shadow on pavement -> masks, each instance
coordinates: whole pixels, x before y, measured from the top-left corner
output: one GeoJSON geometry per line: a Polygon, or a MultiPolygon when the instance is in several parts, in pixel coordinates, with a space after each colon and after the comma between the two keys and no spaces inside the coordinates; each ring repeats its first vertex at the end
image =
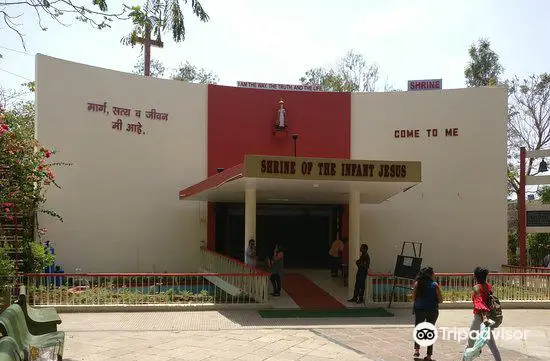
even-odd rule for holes
{"type": "MultiPolygon", "coordinates": [[[[316,334],[332,342],[353,350],[369,359],[376,361],[402,361],[405,357],[414,360],[413,355],[414,351],[411,330],[402,328],[395,328],[393,329],[323,329],[311,330],[316,334]]],[[[465,346],[463,342],[459,342],[447,340],[438,340],[434,346],[434,353],[432,357],[434,361],[458,361],[462,359],[462,354],[465,346]]],[[[547,361],[545,359],[527,355],[518,351],[500,347],[501,359],[507,361],[547,361]]],[[[485,346],[481,356],[475,361],[495,361],[489,349],[485,346]]],[[[425,355],[426,348],[421,348],[421,361],[425,355]]]]}

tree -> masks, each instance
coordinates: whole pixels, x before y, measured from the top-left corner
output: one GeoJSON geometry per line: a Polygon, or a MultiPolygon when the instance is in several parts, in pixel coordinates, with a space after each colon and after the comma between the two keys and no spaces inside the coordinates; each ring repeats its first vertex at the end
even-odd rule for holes
{"type": "Polygon", "coordinates": [[[128,19],[124,14],[128,8],[125,5],[120,12],[109,12],[107,4],[107,0],[92,0],[92,6],[88,7],[76,4],[73,0],[5,0],[0,2],[0,17],[7,28],[16,33],[20,40],[24,49],[26,49],[23,32],[17,20],[27,11],[31,11],[35,13],[38,24],[44,32],[48,29],[43,18],[49,18],[64,26],[70,25],[63,22],[63,16],[67,14],[71,15],[77,20],[88,24],[94,28],[99,29],[109,28],[113,19],[128,19]]]}
{"type": "Polygon", "coordinates": [[[17,220],[19,228],[19,237],[21,244],[21,250],[24,257],[23,271],[42,269],[54,260],[50,257],[43,257],[44,247],[38,242],[46,230],[41,229],[38,233],[39,239],[35,239],[35,230],[37,226],[36,216],[37,212],[42,212],[62,220],[53,210],[43,208],[46,199],[45,194],[50,185],[60,186],[55,181],[54,167],[69,164],[58,162],[50,162],[57,151],[43,147],[35,138],[35,126],[34,122],[35,112],[33,102],[19,103],[15,108],[7,110],[0,108],[0,237],[4,240],[8,240],[14,237],[12,223],[17,220]]]}
{"type": "Polygon", "coordinates": [[[0,109],[8,109],[13,107],[20,102],[22,97],[28,93],[28,92],[22,90],[18,91],[11,89],[7,89],[0,86],[0,109]]]}
{"type": "Polygon", "coordinates": [[[352,49],[334,65],[328,68],[318,67],[306,71],[304,76],[299,79],[302,85],[321,85],[324,91],[343,92],[356,92],[360,91],[367,92],[371,92],[376,90],[379,77],[379,66],[375,64],[368,65],[363,56],[357,53],[352,49]]]}
{"type": "MultiPolygon", "coordinates": [[[[160,61],[152,58],[151,63],[151,76],[160,78],[164,75],[165,69],[166,71],[164,64],[160,61]]],[[[133,73],[143,75],[145,67],[144,62],[144,60],[141,56],[134,66],[133,73]]]]}
{"type": "Polygon", "coordinates": [[[206,70],[202,68],[198,68],[187,61],[183,64],[182,64],[175,70],[171,76],[171,78],[175,80],[184,81],[192,83],[213,84],[218,84],[219,80],[218,76],[214,73],[210,71],[206,70]]]}
{"type": "Polygon", "coordinates": [[[491,49],[489,40],[483,38],[478,40],[478,45],[472,44],[469,49],[470,61],[464,70],[464,74],[466,78],[466,85],[469,87],[477,87],[501,84],[499,78],[504,69],[500,64],[498,54],[491,49]]]}
{"type": "MultiPolygon", "coordinates": [[[[145,48],[139,38],[150,38],[155,37],[160,43],[162,32],[170,31],[175,42],[182,42],[185,40],[186,30],[184,22],[184,15],[180,4],[180,0],[146,0],[145,6],[133,6],[129,15],[132,19],[134,27],[129,35],[122,38],[121,42],[126,45],[131,45],[132,47],[141,42],[145,52],[145,63],[148,63],[149,49],[145,48]]],[[[198,0],[191,0],[191,7],[193,14],[197,16],[202,22],[207,22],[209,17],[198,0]]],[[[187,4],[188,0],[181,0],[182,4],[187,4]]]]}
{"type": "MultiPolygon", "coordinates": [[[[550,144],[550,76],[544,73],[540,75],[533,75],[521,81],[517,77],[507,83],[509,90],[508,131],[508,194],[515,194],[519,200],[519,147],[525,147],[529,150],[547,149],[550,144]]],[[[548,234],[528,234],[527,239],[528,255],[531,263],[537,263],[543,248],[540,244],[545,244],[548,234]]],[[[534,159],[530,157],[526,163],[526,175],[534,175],[538,173],[534,159]]],[[[550,191],[544,187],[538,191],[543,203],[550,203],[550,191]]],[[[509,249],[514,252],[518,249],[509,244],[509,249]]],[[[508,230],[512,231],[517,227],[513,227],[508,230]]]]}
{"type": "MultiPolygon", "coordinates": [[[[550,147],[550,74],[544,73],[539,75],[532,75],[521,81],[517,77],[508,83],[509,87],[509,95],[508,146],[508,156],[509,160],[508,169],[508,179],[509,189],[514,192],[519,193],[519,173],[517,161],[519,158],[519,148],[524,146],[528,150],[535,150],[546,149],[550,147]]],[[[534,159],[527,159],[526,168],[527,175],[536,175],[534,159]]]]}

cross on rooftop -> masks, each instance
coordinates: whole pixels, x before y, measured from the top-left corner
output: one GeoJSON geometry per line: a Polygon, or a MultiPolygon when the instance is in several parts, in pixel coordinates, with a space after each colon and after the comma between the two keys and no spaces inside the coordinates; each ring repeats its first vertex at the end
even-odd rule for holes
{"type": "Polygon", "coordinates": [[[159,48],[163,48],[163,43],[159,38],[156,40],[151,40],[151,26],[146,24],[145,29],[145,37],[137,37],[136,40],[137,43],[143,44],[145,50],[144,53],[145,56],[144,65],[145,76],[150,76],[151,49],[151,45],[159,48]]]}

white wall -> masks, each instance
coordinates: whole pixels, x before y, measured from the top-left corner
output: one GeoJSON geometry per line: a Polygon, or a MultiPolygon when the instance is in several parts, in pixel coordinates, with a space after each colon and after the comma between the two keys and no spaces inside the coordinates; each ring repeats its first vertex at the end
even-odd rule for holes
{"type": "Polygon", "coordinates": [[[58,148],[55,161],[72,162],[72,166],[59,168],[56,173],[61,190],[53,188],[47,194],[47,207],[59,213],[64,219],[64,224],[45,216],[40,217],[41,226],[49,228],[48,237],[56,246],[57,260],[69,273],[80,267],[83,272],[181,272],[197,270],[200,242],[205,238],[205,223],[200,221],[198,203],[178,201],[178,191],[206,177],[207,86],[175,81],[149,78],[69,62],[37,54],[36,62],[38,138],[45,146],[58,148]],[[132,108],[132,117],[122,118],[125,123],[140,121],[134,114],[135,109],[142,110],[141,121],[145,134],[139,135],[117,130],[112,129],[111,122],[117,118],[112,113],[112,106],[132,108]],[[168,121],[146,119],[144,111],[152,109],[170,114],[168,121]],[[87,111],[87,102],[102,103],[106,101],[109,115],[87,111]]]}
{"type": "Polygon", "coordinates": [[[507,99],[506,90],[502,88],[478,88],[457,90],[352,94],[351,157],[360,159],[417,160],[422,162],[422,183],[406,192],[399,194],[379,205],[362,205],[361,239],[369,244],[373,270],[380,272],[392,272],[403,241],[422,241],[424,264],[434,266],[436,272],[471,272],[476,265],[486,265],[492,270],[500,270],[500,265],[506,263],[507,223],[506,186],[506,131],[507,99]],[[419,138],[398,139],[393,135],[396,129],[420,129],[419,138]],[[446,137],[444,128],[458,128],[459,137],[446,137]],[[427,128],[439,128],[438,137],[427,137],[427,128]]]}

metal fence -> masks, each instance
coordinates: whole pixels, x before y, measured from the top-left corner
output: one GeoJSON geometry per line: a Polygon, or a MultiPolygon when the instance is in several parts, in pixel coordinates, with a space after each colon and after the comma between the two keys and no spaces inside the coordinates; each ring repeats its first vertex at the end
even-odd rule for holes
{"type": "Polygon", "coordinates": [[[260,303],[266,303],[268,299],[270,273],[260,269],[246,265],[245,263],[222,254],[209,250],[205,248],[201,248],[201,271],[219,273],[219,279],[224,282],[233,286],[238,289],[244,290],[260,303]],[[230,274],[231,276],[225,276],[221,274],[230,274]],[[241,275],[244,277],[233,276],[234,275],[241,275]]]}
{"type": "MultiPolygon", "coordinates": [[[[201,253],[202,268],[207,272],[199,273],[79,273],[28,274],[13,280],[2,279],[3,303],[16,300],[18,284],[26,285],[27,290],[28,304],[36,306],[80,306],[157,305],[186,305],[263,304],[268,303],[268,285],[269,273],[217,253],[203,249],[201,253]]],[[[520,273],[491,273],[488,280],[493,286],[494,292],[502,302],[550,302],[550,272],[529,272],[520,273]]],[[[367,303],[375,303],[396,302],[411,302],[413,280],[395,279],[391,274],[369,274],[367,281],[367,303]],[[397,286],[392,296],[394,280],[397,286]]],[[[472,273],[437,273],[435,279],[441,287],[444,301],[448,303],[470,302],[474,282],[472,273]]]]}
{"type": "MultiPolygon", "coordinates": [[[[528,302],[543,301],[550,301],[550,272],[546,273],[494,273],[489,275],[488,281],[493,287],[494,294],[498,296],[501,301],[528,302]]],[[[370,302],[389,302],[391,297],[393,302],[412,302],[412,294],[413,280],[396,279],[390,274],[369,274],[367,282],[367,297],[370,302]],[[392,296],[394,279],[397,285],[392,296]]],[[[474,280],[472,273],[437,273],[434,280],[441,286],[444,302],[464,302],[471,301],[474,280]]]]}
{"type": "Polygon", "coordinates": [[[550,268],[525,266],[525,267],[520,266],[506,265],[501,265],[503,272],[512,273],[550,273],[550,268]]]}
{"type": "Polygon", "coordinates": [[[92,306],[139,305],[183,305],[212,304],[242,304],[263,303],[267,298],[257,290],[258,279],[262,277],[255,274],[183,273],[165,273],[161,274],[143,273],[116,273],[112,274],[92,273],[62,274],[29,274],[22,277],[21,284],[25,284],[27,288],[28,304],[36,306],[56,305],[73,306],[81,305],[92,306]]]}

